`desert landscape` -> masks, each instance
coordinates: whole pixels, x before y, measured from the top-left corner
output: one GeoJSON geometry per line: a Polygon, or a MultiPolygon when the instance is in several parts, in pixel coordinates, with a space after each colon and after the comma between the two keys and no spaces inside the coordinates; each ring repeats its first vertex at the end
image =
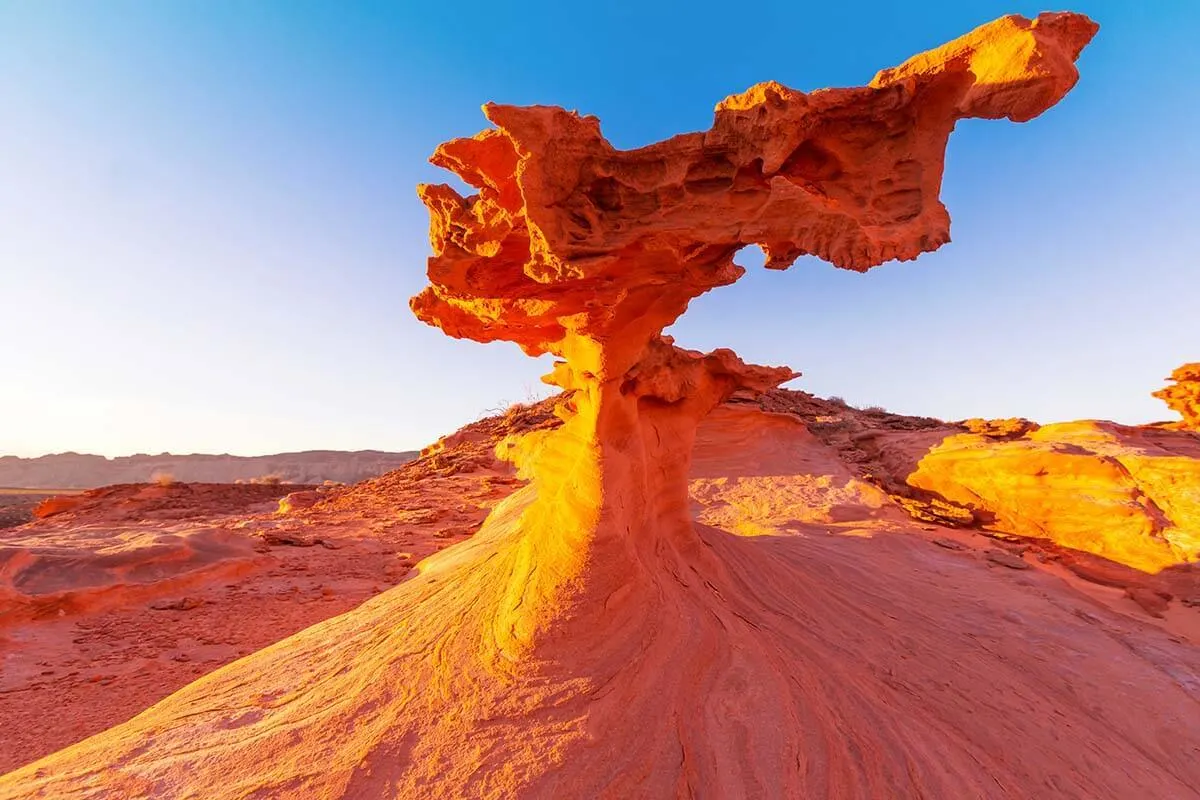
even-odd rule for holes
{"type": "Polygon", "coordinates": [[[768,81],[718,103],[711,128],[627,150],[609,144],[597,118],[551,106],[484,105],[489,129],[439,145],[430,161],[473,190],[424,183],[417,190],[430,215],[427,284],[409,303],[415,318],[455,339],[516,343],[528,357],[552,356],[551,395],[479,419],[413,453],[374,451],[245,464],[226,476],[171,464],[172,479],[76,477],[44,461],[23,481],[52,489],[12,491],[7,527],[0,528],[0,798],[410,798],[427,797],[1200,798],[1200,362],[1181,365],[1159,385],[1136,389],[1164,401],[1162,422],[942,419],[901,414],[788,388],[796,369],[748,364],[731,350],[689,351],[665,333],[698,297],[744,278],[736,253],[757,245],[769,270],[785,270],[806,255],[854,273],[920,257],[950,242],[950,215],[940,199],[947,144],[960,120],[1036,121],[1077,86],[1076,62],[1099,28],[1088,16],[1065,12],[1003,17],[879,73],[864,87],[802,92],[768,81]]]}

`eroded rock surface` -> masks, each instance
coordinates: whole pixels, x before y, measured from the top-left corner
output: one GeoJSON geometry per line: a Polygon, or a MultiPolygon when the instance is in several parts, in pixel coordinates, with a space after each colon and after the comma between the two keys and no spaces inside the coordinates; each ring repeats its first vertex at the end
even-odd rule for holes
{"type": "Polygon", "coordinates": [[[552,107],[485,106],[484,113],[498,127],[440,145],[432,159],[480,191],[465,199],[448,185],[420,187],[431,216],[430,286],[411,301],[416,316],[458,338],[514,341],[532,356],[550,352],[563,358],[547,380],[569,392],[562,430],[527,439],[512,455],[548,498],[524,517],[531,542],[540,536],[572,541],[571,566],[529,571],[530,586],[512,588],[523,619],[510,621],[511,647],[528,648],[543,616],[538,597],[559,606],[563,586],[602,598],[640,571],[627,541],[645,536],[688,549],[697,546],[686,504],[685,478],[696,426],[709,411],[737,391],[763,392],[797,375],[789,369],[748,366],[727,350],[706,355],[678,349],[660,334],[699,294],[733,282],[745,272],[732,261],[737,249],[755,243],[767,254],[767,267],[784,270],[801,255],[814,254],[842,268],[863,271],[892,259],[909,259],[949,241],[949,216],[938,199],[946,142],[957,121],[971,116],[1027,121],[1058,101],[1078,80],[1074,60],[1095,32],[1096,25],[1078,14],[1043,14],[1033,21],[1008,16],[877,76],[868,87],[801,93],[774,83],[760,84],[717,105],[712,128],[630,151],[617,151],[602,137],[598,120],[552,107]],[[613,577],[591,567],[603,550],[613,577]]]}
{"type": "Polygon", "coordinates": [[[858,474],[878,486],[917,520],[1037,540],[1113,562],[1100,572],[1151,575],[1200,561],[1200,443],[1193,434],[1154,426],[1129,426],[1097,420],[1039,425],[1023,419],[986,420],[974,419],[956,423],[855,409],[799,392],[776,390],[758,402],[763,408],[797,415],[858,474]]]}
{"type": "MultiPolygon", "coordinates": [[[[500,502],[474,537],[423,562],[418,575],[361,607],[202,678],[125,724],[0,779],[0,796],[73,795],[101,785],[113,795],[181,796],[201,785],[209,796],[765,796],[1001,796],[1010,787],[1071,797],[1179,796],[1200,777],[1162,732],[1165,726],[1195,741],[1194,690],[1186,655],[1157,630],[1121,640],[1112,617],[1091,622],[1052,602],[1051,577],[1033,573],[1020,605],[1011,603],[1013,574],[944,548],[914,547],[867,492],[825,493],[831,512],[785,527],[786,503],[766,505],[758,528],[793,534],[743,536],[692,520],[688,479],[697,431],[706,415],[735,393],[760,394],[795,376],[790,369],[746,365],[730,351],[688,352],[660,334],[695,296],[738,279],[735,250],[756,242],[779,269],[808,252],[855,271],[934,249],[948,240],[948,216],[937,198],[946,141],[957,120],[968,117],[1029,119],[1059,100],[1077,79],[1073,61],[1097,27],[1079,14],[1046,14],[1033,21],[1008,16],[880,75],[867,87],[804,93],[765,83],[719,104],[712,129],[623,153],[603,140],[597,120],[546,107],[486,106],[495,129],[441,146],[433,158],[480,190],[467,199],[445,186],[421,188],[431,214],[430,287],[411,304],[417,316],[456,337],[514,341],[531,354],[554,353],[562,359],[549,379],[571,395],[557,409],[564,422],[501,443],[499,451],[532,481],[500,502]],[[1029,647],[1029,630],[1041,630],[1036,658],[1008,664],[996,655],[1029,647]],[[1046,653],[1080,655],[1087,671],[1064,670],[1046,653]],[[1136,701],[1106,706],[1113,685],[1130,686],[1136,701]],[[1072,736],[1049,735],[1041,718],[1050,712],[1072,736]],[[836,521],[837,508],[851,508],[856,519],[836,521]]],[[[725,495],[725,505],[742,505],[755,484],[744,480],[725,495]]]]}
{"type": "Polygon", "coordinates": [[[1168,379],[1172,384],[1154,393],[1155,397],[1161,399],[1173,410],[1180,414],[1183,419],[1179,426],[1185,429],[1200,432],[1200,362],[1192,362],[1181,366],[1174,370],[1168,379]]]}
{"type": "Polygon", "coordinates": [[[1200,559],[1200,441],[1186,434],[1099,422],[1076,422],[1047,425],[1007,442],[976,434],[952,435],[922,456],[907,480],[910,485],[980,512],[986,526],[1020,535],[1049,539],[1150,573],[1200,559]]]}

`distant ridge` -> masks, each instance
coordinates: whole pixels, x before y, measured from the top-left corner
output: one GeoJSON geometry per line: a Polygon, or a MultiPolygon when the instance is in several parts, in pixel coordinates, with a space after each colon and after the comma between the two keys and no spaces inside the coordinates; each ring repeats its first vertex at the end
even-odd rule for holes
{"type": "Polygon", "coordinates": [[[30,458],[0,455],[0,487],[78,489],[121,483],[149,482],[157,475],[168,475],[176,481],[188,482],[229,483],[272,475],[284,482],[310,484],[332,481],[352,483],[390,471],[414,459],[418,452],[351,451],[313,450],[260,456],[244,456],[199,454],[175,455],[167,453],[156,455],[140,454],[115,458],[70,452],[30,458]]]}

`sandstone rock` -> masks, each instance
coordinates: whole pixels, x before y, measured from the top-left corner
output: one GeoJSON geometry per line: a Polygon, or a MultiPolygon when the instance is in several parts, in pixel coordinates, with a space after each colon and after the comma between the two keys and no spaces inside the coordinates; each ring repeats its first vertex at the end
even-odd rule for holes
{"type": "Polygon", "coordinates": [[[978,420],[948,423],[930,419],[893,417],[882,420],[851,410],[842,411],[838,427],[822,424],[835,405],[798,391],[776,390],[760,400],[761,407],[797,415],[862,476],[876,483],[916,520],[950,526],[979,528],[993,538],[1065,547],[1098,557],[1078,566],[1089,580],[1123,587],[1138,583],[1147,574],[1193,562],[1200,551],[1200,445],[1193,434],[1154,426],[1124,426],[1106,422],[1086,421],[1040,426],[1022,419],[978,420]],[[1115,569],[1119,574],[1110,581],[1101,575],[1115,569]]]}
{"type": "MultiPolygon", "coordinates": [[[[802,93],[768,82],[718,103],[712,128],[630,151],[617,151],[601,135],[598,120],[551,107],[484,106],[496,128],[440,146],[431,159],[479,190],[467,199],[445,184],[419,189],[431,216],[430,286],[410,303],[417,317],[455,337],[516,342],[528,354],[560,357],[547,380],[569,394],[555,409],[563,423],[501,440],[496,451],[533,482],[498,505],[476,536],[424,563],[417,576],[360,607],[209,676],[113,730],[0,780],[0,788],[63,796],[93,788],[102,765],[119,764],[107,786],[112,794],[175,793],[199,784],[213,796],[674,796],[702,792],[716,796],[977,796],[1000,785],[1044,786],[1009,772],[1022,758],[981,764],[985,738],[964,746],[973,728],[958,702],[934,712],[894,690],[880,699],[873,669],[889,676],[893,690],[963,679],[937,658],[883,664],[911,643],[898,636],[866,658],[845,658],[845,644],[863,639],[845,593],[822,616],[811,613],[799,552],[781,536],[737,537],[692,522],[688,477],[700,420],[733,394],[758,395],[797,375],[789,368],[748,365],[727,349],[704,354],[677,347],[662,333],[698,295],[741,277],[732,257],[743,246],[758,243],[778,270],[808,253],[857,272],[935,249],[948,241],[949,216],[938,199],[945,147],[957,120],[972,117],[1027,121],[1058,101],[1078,79],[1073,62],[1097,28],[1079,14],[1044,14],[1033,21],[1008,16],[875,77],[868,87],[802,93]],[[847,713],[872,717],[870,743],[842,724],[847,713]],[[856,757],[809,761],[832,741],[856,757]],[[911,746],[917,729],[940,732],[938,745],[911,746]],[[232,720],[259,697],[271,698],[252,718],[232,720]],[[854,670],[853,679],[825,681],[840,670],[854,670]],[[883,726],[876,710],[883,704],[892,712],[883,726]]],[[[1155,774],[1165,794],[1186,779],[1149,768],[1131,748],[1100,762],[1056,752],[1055,768],[1081,797],[1101,786],[1126,794],[1155,774]]],[[[900,615],[913,594],[867,579],[876,606],[900,615]]],[[[989,712],[1001,727],[1020,715],[1004,690],[990,696],[989,712]]],[[[1074,703],[1062,707],[1077,739],[1090,724],[1074,703]]],[[[909,616],[923,635],[945,643],[945,629],[909,616]]],[[[871,575],[843,556],[835,569],[871,575]]],[[[1025,740],[1009,728],[985,740],[1025,740]]],[[[990,678],[1013,687],[1012,669],[990,678]]],[[[1037,702],[1055,702],[1033,681],[1037,702]]],[[[1174,714],[1164,698],[1154,712],[1174,714]]],[[[961,683],[946,694],[969,696],[961,683]]]]}
{"type": "Polygon", "coordinates": [[[954,540],[943,538],[936,538],[931,541],[936,545],[945,549],[960,551],[967,549],[966,545],[963,544],[954,540]]]}
{"type": "Polygon", "coordinates": [[[911,486],[972,510],[992,530],[1046,539],[1152,573],[1169,566],[1200,559],[1200,442],[1186,433],[1097,422],[1047,424],[1016,439],[998,439],[988,434],[950,434],[921,454],[907,480],[911,486]]]}
{"type": "MultiPolygon", "coordinates": [[[[878,76],[867,87],[802,93],[769,81],[718,103],[712,128],[630,151],[616,150],[602,137],[598,120],[552,107],[484,106],[495,128],[441,145],[431,159],[479,191],[466,199],[448,185],[423,186],[418,190],[430,213],[429,286],[410,302],[416,316],[452,336],[482,341],[511,340],[532,356],[552,353],[562,358],[546,380],[573,395],[561,409],[563,429],[524,438],[504,453],[538,484],[547,507],[529,512],[526,524],[531,541],[572,531],[572,565],[534,571],[522,593],[521,617],[498,626],[514,632],[506,647],[526,651],[538,616],[550,612],[566,584],[585,580],[598,597],[612,590],[623,568],[614,564],[612,577],[573,576],[610,537],[692,540],[684,477],[697,422],[715,406],[738,392],[760,393],[796,376],[790,369],[749,366],[725,349],[706,355],[678,348],[661,333],[697,295],[737,280],[745,271],[732,261],[739,248],[755,243],[765,251],[769,269],[786,269],[801,255],[814,254],[842,268],[863,271],[891,259],[912,259],[949,241],[949,216],[938,199],[946,142],[958,119],[977,117],[1028,120],[1058,101],[1078,80],[1073,62],[1097,28],[1078,14],[1043,14],[1033,21],[1008,16],[878,76]],[[575,502],[552,507],[565,494],[575,502]]],[[[556,553],[562,545],[537,545],[556,553]]]]}
{"type": "Polygon", "coordinates": [[[32,516],[39,519],[43,519],[75,509],[83,502],[82,498],[75,496],[66,495],[49,497],[38,503],[32,510],[32,516]]]}
{"type": "Polygon", "coordinates": [[[74,494],[49,497],[33,509],[34,516],[58,527],[69,522],[76,524],[111,524],[124,521],[167,520],[184,520],[228,515],[268,506],[286,493],[296,488],[266,485],[190,483],[175,482],[164,485],[137,483],[105,486],[74,494]]]}
{"type": "Polygon", "coordinates": [[[961,423],[969,432],[984,436],[1003,439],[1016,438],[1037,429],[1040,425],[1023,418],[1012,418],[991,420],[975,418],[965,420],[961,423]]]}
{"type": "Polygon", "coordinates": [[[183,597],[170,600],[156,600],[149,603],[148,607],[153,610],[164,610],[187,611],[197,608],[203,604],[204,600],[194,597],[183,597]]]}
{"type": "Polygon", "coordinates": [[[285,515],[301,509],[309,508],[322,498],[321,492],[314,490],[308,490],[297,492],[292,492],[280,498],[277,513],[285,515]]]}
{"type": "Polygon", "coordinates": [[[1130,587],[1125,589],[1125,596],[1133,601],[1151,616],[1161,618],[1169,607],[1172,597],[1171,593],[1140,587],[1130,587]]]}
{"type": "Polygon", "coordinates": [[[1168,380],[1173,381],[1172,385],[1153,393],[1153,396],[1163,400],[1173,410],[1180,414],[1184,420],[1178,425],[1187,430],[1200,431],[1200,362],[1192,362],[1181,366],[1174,370],[1168,380]]]}

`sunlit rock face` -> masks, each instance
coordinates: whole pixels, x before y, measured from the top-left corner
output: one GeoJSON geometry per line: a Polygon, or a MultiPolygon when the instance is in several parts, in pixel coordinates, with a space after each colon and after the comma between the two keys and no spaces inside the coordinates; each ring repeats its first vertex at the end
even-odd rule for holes
{"type": "Polygon", "coordinates": [[[714,441],[759,448],[736,460],[744,479],[732,488],[703,477],[699,494],[767,511],[752,530],[783,530],[785,507],[825,496],[827,509],[798,519],[791,535],[734,536],[720,508],[694,523],[686,484],[698,422],[732,392],[759,393],[792,377],[790,368],[749,366],[725,349],[704,355],[679,348],[661,333],[698,296],[743,274],[731,259],[742,245],[760,244],[776,269],[807,253],[854,271],[933,250],[948,240],[948,217],[938,198],[946,137],[962,117],[1030,119],[1059,100],[1078,78],[1073,62],[1097,27],[1079,14],[1047,14],[1033,21],[1008,16],[877,76],[868,87],[801,93],[768,82],[718,104],[713,128],[632,151],[615,151],[600,134],[599,121],[550,107],[486,106],[495,129],[441,146],[433,158],[479,190],[466,199],[445,185],[420,189],[431,214],[430,286],[411,302],[417,317],[459,338],[514,341],[531,355],[553,353],[561,359],[548,380],[569,392],[561,424],[505,439],[496,448],[532,481],[500,502],[474,536],[422,562],[412,578],[356,608],[210,674],[123,724],[0,779],[0,797],[970,797],[1059,795],[1071,797],[1182,797],[1200,778],[1200,767],[1178,753],[1195,723],[1174,650],[1075,609],[1057,580],[1034,574],[1027,592],[1006,576],[927,545],[878,493],[852,483],[846,469],[827,463],[823,482],[796,480],[783,498],[780,471],[794,468],[794,456],[772,450],[780,439],[814,448],[811,465],[830,459],[795,422],[775,420],[771,436],[749,435],[758,424],[742,414],[702,445],[697,464],[713,467],[714,441]],[[829,530],[840,519],[856,526],[853,537],[829,530]]]}
{"type": "Polygon", "coordinates": [[[1183,365],[1174,370],[1168,379],[1172,384],[1154,393],[1153,396],[1163,400],[1174,411],[1180,414],[1184,420],[1177,426],[1187,430],[1200,431],[1200,362],[1191,362],[1183,365]]]}
{"type": "MultiPolygon", "coordinates": [[[[702,417],[736,390],[763,391],[795,376],[789,369],[747,366],[726,350],[705,356],[676,348],[660,335],[699,294],[736,281],[745,271],[732,260],[744,245],[761,246],[771,269],[785,269],[805,253],[860,273],[891,259],[910,260],[949,241],[949,216],[938,198],[948,137],[959,119],[974,117],[1028,120],[1057,102],[1078,80],[1074,62],[1097,28],[1080,14],[1005,17],[880,74],[866,87],[799,92],[769,81],[718,103],[712,128],[633,150],[616,150],[601,134],[599,120],[555,107],[486,105],[483,112],[497,127],[440,145],[431,160],[480,190],[466,199],[446,184],[419,188],[431,216],[430,285],[410,303],[418,318],[458,338],[514,341],[531,355],[552,353],[564,359],[546,380],[573,393],[563,430],[546,435],[538,453],[521,463],[549,499],[525,515],[531,530],[547,524],[576,542],[572,549],[583,554],[613,538],[689,535],[685,480],[695,427],[702,417]]],[[[585,583],[598,577],[592,569],[585,580],[553,573],[549,580],[585,583]]],[[[522,615],[538,614],[522,595],[522,615]]]]}
{"type": "Polygon", "coordinates": [[[1149,573],[1200,559],[1200,443],[1190,434],[1153,428],[1138,428],[1104,422],[1083,421],[1053,424],[1008,437],[974,431],[949,436],[921,456],[907,479],[908,484],[975,511],[984,526],[1014,534],[1045,539],[1149,573]]]}

